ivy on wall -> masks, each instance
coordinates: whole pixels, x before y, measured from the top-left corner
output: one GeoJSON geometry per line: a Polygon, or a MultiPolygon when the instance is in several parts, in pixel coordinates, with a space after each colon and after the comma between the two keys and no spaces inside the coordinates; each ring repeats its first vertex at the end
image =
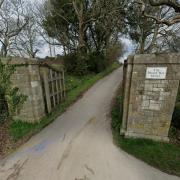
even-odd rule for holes
{"type": "Polygon", "coordinates": [[[26,100],[27,97],[25,95],[21,94],[18,88],[13,86],[11,81],[11,77],[15,71],[15,65],[10,65],[8,62],[4,64],[0,59],[0,122],[1,122],[8,118],[6,117],[11,117],[17,114],[19,111],[21,107],[26,100]]]}

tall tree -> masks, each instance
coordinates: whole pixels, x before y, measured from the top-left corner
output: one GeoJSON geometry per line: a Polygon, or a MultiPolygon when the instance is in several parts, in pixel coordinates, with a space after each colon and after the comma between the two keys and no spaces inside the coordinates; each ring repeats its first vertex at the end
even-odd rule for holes
{"type": "Polygon", "coordinates": [[[24,15],[23,6],[23,1],[21,0],[7,0],[3,2],[3,3],[0,10],[0,37],[1,47],[1,51],[0,55],[4,57],[8,55],[7,54],[9,50],[9,48],[12,42],[12,39],[16,36],[27,26],[29,18],[24,15]]]}
{"type": "Polygon", "coordinates": [[[59,45],[63,46],[64,52],[67,53],[72,52],[76,50],[78,45],[77,44],[78,39],[77,34],[78,25],[77,23],[77,19],[75,15],[74,11],[72,7],[72,3],[69,1],[64,0],[58,1],[52,1],[48,0],[44,5],[44,11],[40,11],[44,14],[44,16],[42,20],[42,25],[43,25],[48,36],[57,40],[59,45]]]}
{"type": "Polygon", "coordinates": [[[88,29],[90,33],[89,37],[90,41],[92,39],[93,44],[91,46],[92,49],[95,48],[95,51],[100,52],[107,49],[111,46],[114,45],[118,44],[119,40],[120,40],[119,35],[123,28],[124,12],[124,1],[111,1],[109,0],[105,1],[101,0],[96,4],[96,8],[94,8],[94,11],[99,12],[99,17],[93,22],[88,24],[88,29]]]}
{"type": "MultiPolygon", "coordinates": [[[[131,3],[128,8],[128,10],[132,13],[127,14],[127,21],[128,27],[127,25],[127,30],[130,36],[137,44],[137,52],[140,53],[144,53],[148,51],[148,49],[152,48],[154,42],[157,36],[157,32],[159,28],[159,25],[154,22],[154,20],[146,18],[147,17],[142,16],[141,11],[141,10],[137,4],[131,3]]],[[[157,16],[159,16],[160,10],[159,8],[150,8],[146,6],[147,9],[145,10],[149,13],[151,13],[157,16]]]]}
{"type": "Polygon", "coordinates": [[[73,52],[71,51],[87,52],[91,51],[95,49],[98,51],[103,49],[104,44],[108,44],[112,39],[112,35],[115,34],[115,31],[120,24],[123,14],[123,6],[124,1],[112,0],[114,1],[106,0],[108,1],[98,0],[67,0],[69,1],[62,0],[58,1],[56,0],[46,1],[46,17],[44,21],[44,26],[46,30],[50,36],[56,38],[68,51],[73,52]]]}
{"type": "MultiPolygon", "coordinates": [[[[172,8],[168,8],[165,6],[151,6],[151,5],[148,0],[144,1],[146,0],[136,3],[132,1],[129,6],[129,11],[131,11],[131,13],[127,14],[127,20],[128,26],[127,31],[129,32],[130,36],[137,44],[137,52],[140,53],[163,52],[161,51],[167,50],[167,46],[170,49],[169,45],[170,37],[172,37],[173,31],[173,27],[169,27],[169,25],[164,23],[161,23],[153,18],[149,18],[152,17],[156,17],[156,19],[164,19],[169,18],[174,16],[174,11],[172,11],[172,8]],[[141,13],[144,12],[143,14],[141,13]]],[[[178,26],[178,24],[177,24],[173,26],[178,26]]]]}
{"type": "Polygon", "coordinates": [[[13,39],[12,44],[10,49],[10,53],[17,56],[26,57],[35,58],[40,49],[44,44],[44,42],[40,36],[39,30],[42,28],[39,26],[34,10],[35,12],[36,7],[32,3],[28,2],[25,6],[26,15],[29,17],[29,21],[25,28],[16,36],[13,39]]]}

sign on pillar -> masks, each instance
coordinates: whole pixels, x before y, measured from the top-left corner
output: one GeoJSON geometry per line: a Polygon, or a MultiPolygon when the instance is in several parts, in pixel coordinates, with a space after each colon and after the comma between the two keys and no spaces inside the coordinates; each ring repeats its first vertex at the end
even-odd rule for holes
{"type": "Polygon", "coordinates": [[[124,91],[123,120],[121,131],[126,137],[145,138],[164,141],[169,141],[168,134],[171,123],[172,115],[174,110],[176,99],[179,86],[180,74],[180,54],[142,54],[140,55],[136,55],[133,57],[131,56],[128,60],[126,75],[126,83],[124,91]]]}

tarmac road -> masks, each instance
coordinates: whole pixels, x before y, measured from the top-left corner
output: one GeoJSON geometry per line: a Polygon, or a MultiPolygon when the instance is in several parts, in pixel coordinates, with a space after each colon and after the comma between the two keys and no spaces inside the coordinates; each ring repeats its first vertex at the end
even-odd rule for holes
{"type": "Polygon", "coordinates": [[[84,94],[82,98],[73,105],[64,113],[51,124],[32,138],[14,153],[0,162],[0,180],[180,180],[180,178],[166,174],[140,161],[124,152],[113,144],[112,134],[110,124],[111,120],[109,114],[110,112],[111,102],[115,95],[122,80],[122,67],[98,82],[84,94]]]}

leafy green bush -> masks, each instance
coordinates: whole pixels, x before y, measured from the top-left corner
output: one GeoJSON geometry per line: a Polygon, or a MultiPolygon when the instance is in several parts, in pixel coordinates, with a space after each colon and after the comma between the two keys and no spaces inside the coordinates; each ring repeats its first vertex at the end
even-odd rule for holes
{"type": "Polygon", "coordinates": [[[79,76],[85,75],[89,73],[99,73],[103,71],[108,67],[113,64],[114,61],[110,61],[103,53],[92,52],[94,53],[84,54],[69,54],[64,57],[64,63],[66,71],[71,74],[76,75],[81,75],[79,76]]]}
{"type": "Polygon", "coordinates": [[[118,44],[111,46],[108,48],[106,53],[108,60],[109,58],[110,63],[114,63],[113,62],[118,60],[120,56],[121,57],[125,52],[125,48],[124,43],[123,45],[120,41],[118,44]]]}
{"type": "Polygon", "coordinates": [[[97,73],[101,72],[107,68],[110,64],[109,60],[107,58],[104,54],[100,53],[92,53],[88,55],[88,68],[90,72],[94,72],[97,73]]]}
{"type": "Polygon", "coordinates": [[[89,73],[88,68],[88,57],[87,56],[82,54],[81,56],[81,54],[77,54],[77,57],[75,66],[74,71],[76,75],[81,75],[79,76],[85,75],[89,73]]]}
{"type": "Polygon", "coordinates": [[[172,125],[177,128],[180,129],[180,102],[176,103],[176,104],[173,115],[172,120],[172,125]]]}
{"type": "Polygon", "coordinates": [[[66,71],[71,74],[78,75],[84,75],[88,73],[88,69],[87,58],[86,56],[74,53],[75,54],[69,54],[65,56],[64,57],[64,63],[66,71]]]}
{"type": "Polygon", "coordinates": [[[76,64],[77,55],[75,54],[67,54],[69,55],[65,55],[64,58],[64,62],[65,68],[68,73],[72,73],[74,71],[76,64]]]}
{"type": "MultiPolygon", "coordinates": [[[[0,102],[0,112],[2,113],[6,113],[6,115],[11,116],[12,116],[17,113],[20,109],[21,105],[23,104],[26,99],[26,96],[22,95],[17,87],[13,87],[11,81],[11,77],[13,74],[15,70],[15,66],[11,65],[10,65],[7,63],[3,64],[1,60],[0,61],[0,102]]],[[[6,116],[1,116],[1,121],[5,120],[6,116]]]]}

